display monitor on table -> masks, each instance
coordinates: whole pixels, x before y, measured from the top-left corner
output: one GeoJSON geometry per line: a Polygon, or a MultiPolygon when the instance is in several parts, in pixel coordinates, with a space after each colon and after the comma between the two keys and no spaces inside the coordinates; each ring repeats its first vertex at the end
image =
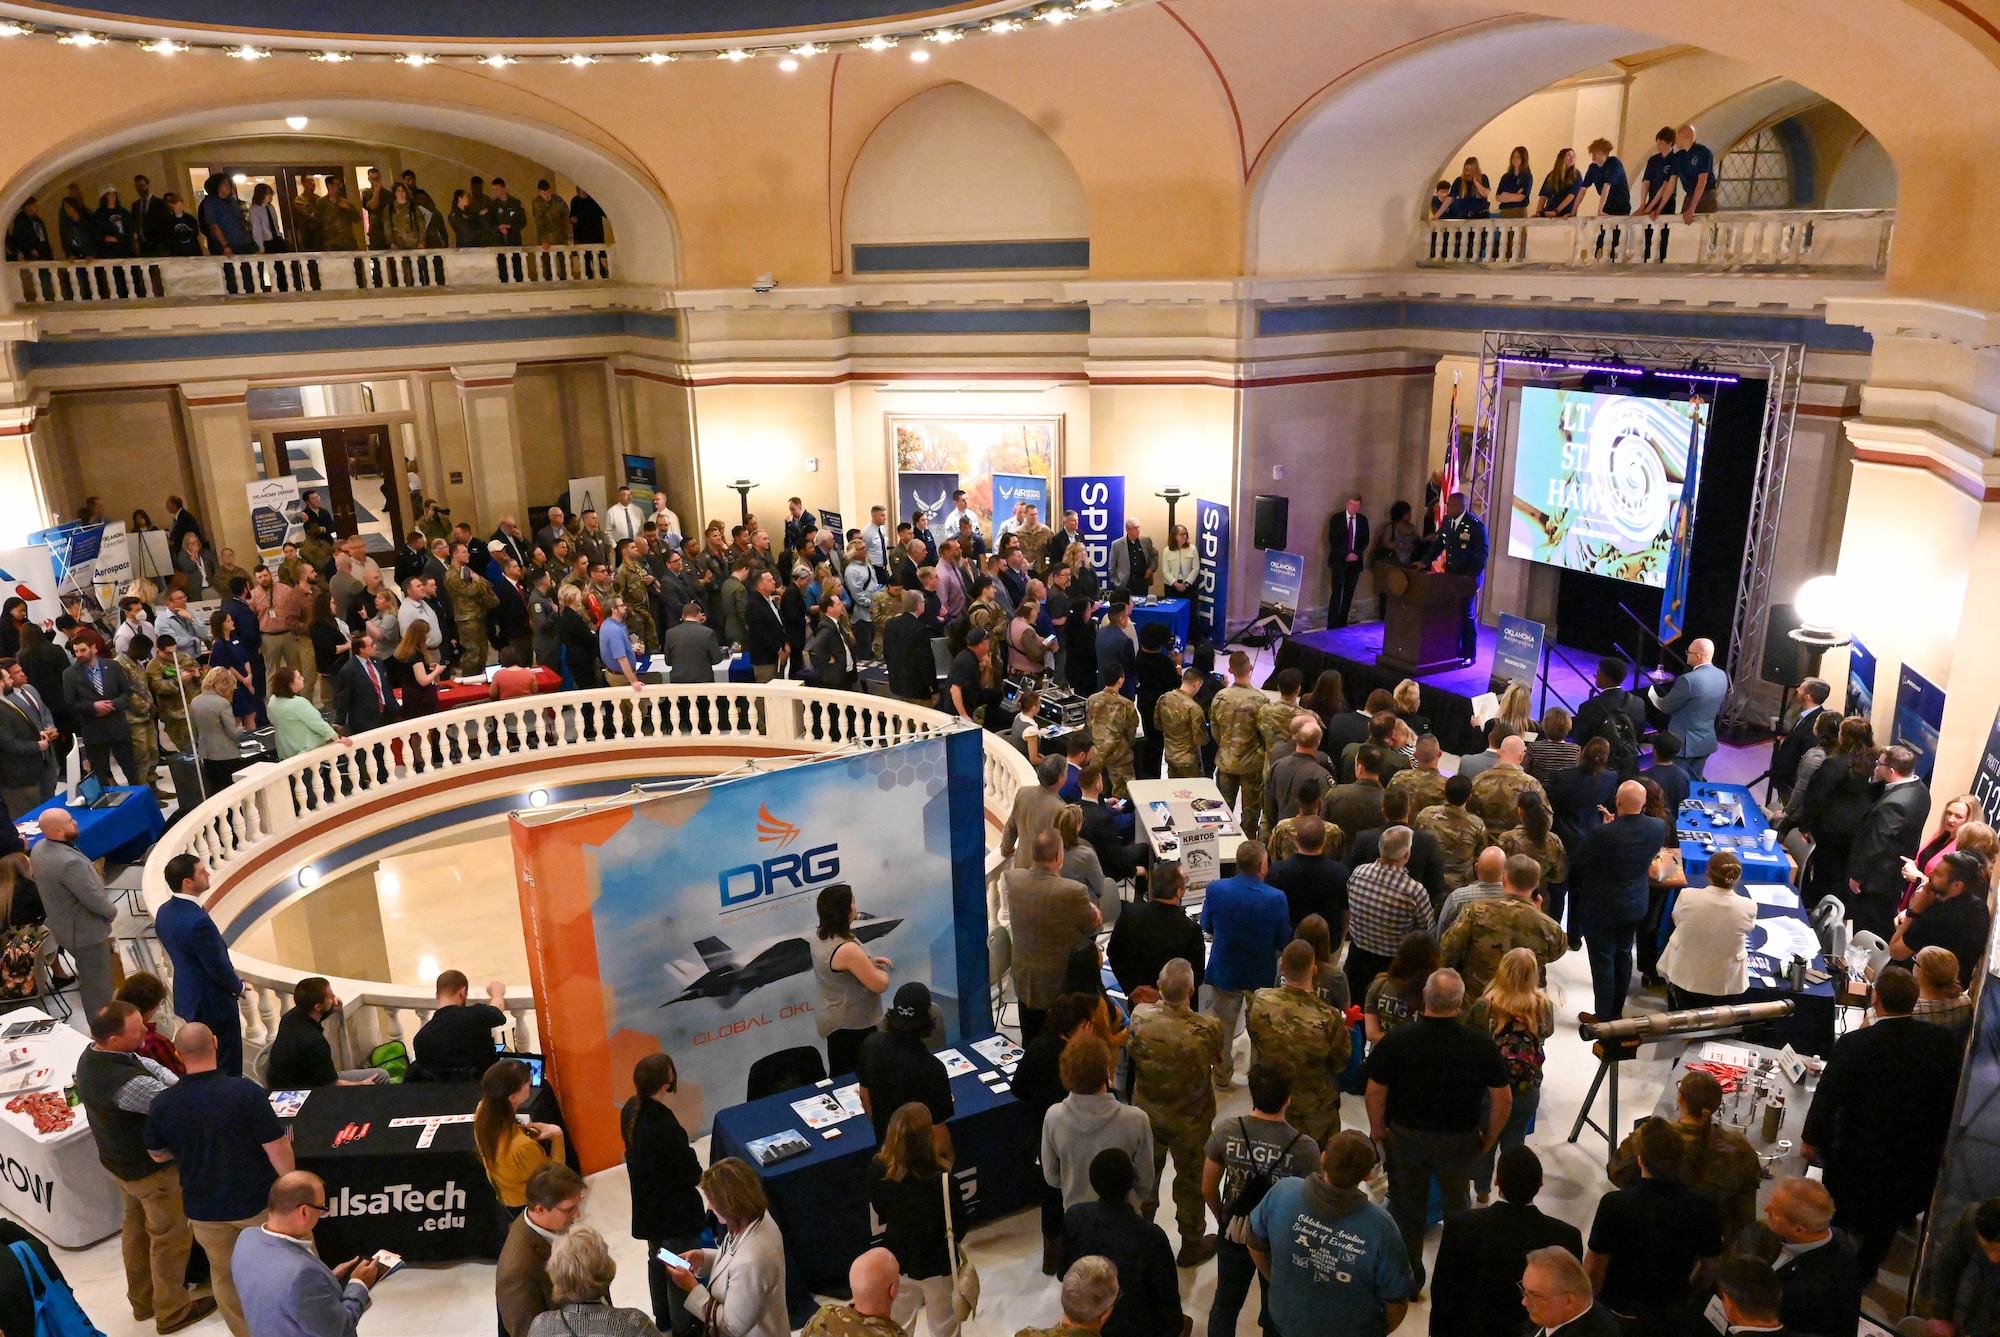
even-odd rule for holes
{"type": "Polygon", "coordinates": [[[1684,495],[1696,422],[1693,402],[1584,390],[1530,386],[1523,389],[1518,411],[1507,547],[1509,556],[1663,589],[1681,507],[1693,501],[1684,495]]]}

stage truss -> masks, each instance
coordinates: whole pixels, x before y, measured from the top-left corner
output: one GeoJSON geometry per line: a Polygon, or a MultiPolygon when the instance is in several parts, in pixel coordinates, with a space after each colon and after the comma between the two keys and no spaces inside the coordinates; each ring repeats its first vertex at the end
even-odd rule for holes
{"type": "Polygon", "coordinates": [[[1657,370],[1680,370],[1696,362],[1708,370],[1768,381],[1741,576],[1737,588],[1727,663],[1730,689],[1722,714],[1729,722],[1769,723],[1756,704],[1777,546],[1777,536],[1805,350],[1801,344],[1617,337],[1537,331],[1487,331],[1483,334],[1478,403],[1465,482],[1470,503],[1488,524],[1489,541],[1495,543],[1493,507],[1505,357],[1540,357],[1637,365],[1657,370]]]}

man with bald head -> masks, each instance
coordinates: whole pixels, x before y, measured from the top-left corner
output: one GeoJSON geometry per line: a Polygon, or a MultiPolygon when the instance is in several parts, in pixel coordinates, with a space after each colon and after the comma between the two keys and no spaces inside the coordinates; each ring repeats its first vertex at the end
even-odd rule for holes
{"type": "Polygon", "coordinates": [[[1518,809],[1522,796],[1531,793],[1548,802],[1547,795],[1540,781],[1526,772],[1526,743],[1517,733],[1503,739],[1498,748],[1496,762],[1476,777],[1466,805],[1468,810],[1484,822],[1489,832],[1496,836],[1520,824],[1518,809]]]}
{"type": "Polygon", "coordinates": [[[178,1167],[184,1212],[211,1263],[214,1295],[233,1337],[250,1337],[231,1269],[236,1236],[265,1222],[271,1185],[296,1167],[288,1132],[273,1113],[264,1090],[253,1081],[219,1071],[216,1037],[206,1025],[191,1022],[178,1030],[174,1041],[187,1069],[185,1076],[154,1099],[145,1119],[145,1143],[151,1159],[178,1167]]]}
{"type": "Polygon", "coordinates": [[[1679,759],[1684,770],[1695,780],[1703,779],[1707,760],[1717,749],[1716,720],[1730,686],[1727,674],[1713,663],[1715,647],[1711,640],[1699,637],[1687,647],[1688,671],[1680,676],[1664,694],[1656,686],[1650,694],[1653,704],[1670,717],[1669,728],[1683,740],[1679,759]]]}
{"type": "Polygon", "coordinates": [[[1631,980],[1634,941],[1648,904],[1648,869],[1665,842],[1665,825],[1660,819],[1644,816],[1645,790],[1636,780],[1621,783],[1615,796],[1616,814],[1605,814],[1601,824],[1587,831],[1571,855],[1569,912],[1570,928],[1584,940],[1593,982],[1594,1011],[1578,1015],[1584,1023],[1620,1018],[1631,980]]]}
{"type": "Polygon", "coordinates": [[[804,1337],[904,1337],[906,1330],[893,1319],[893,1308],[901,1291],[899,1265],[896,1256],[886,1247],[876,1247],[861,1254],[850,1266],[849,1281],[852,1298],[848,1304],[824,1304],[803,1329],[804,1337]]]}
{"type": "Polygon", "coordinates": [[[48,924],[57,944],[69,952],[77,964],[77,977],[84,1015],[92,1016],[113,999],[115,988],[112,963],[111,926],[117,913],[93,861],[74,847],[79,828],[73,816],[63,807],[43,812],[38,823],[43,838],[31,854],[32,875],[41,893],[48,924]]]}

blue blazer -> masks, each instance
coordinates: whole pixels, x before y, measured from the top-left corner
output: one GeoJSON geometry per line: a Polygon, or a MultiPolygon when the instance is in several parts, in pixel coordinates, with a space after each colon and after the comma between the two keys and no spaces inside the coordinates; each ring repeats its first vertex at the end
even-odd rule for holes
{"type": "Polygon", "coordinates": [[[1704,664],[1679,677],[1665,695],[1656,697],[1656,705],[1670,716],[1670,727],[1683,738],[1682,756],[1704,758],[1717,750],[1716,717],[1723,704],[1729,685],[1727,674],[1713,664],[1704,664]]]}
{"type": "Polygon", "coordinates": [[[156,932],[174,966],[173,1003],[175,1013],[185,1019],[213,1026],[217,1018],[235,1019],[239,1016],[237,1000],[242,984],[217,926],[203,907],[184,896],[171,896],[155,914],[156,932]]]}
{"type": "Polygon", "coordinates": [[[1645,916],[1648,903],[1648,870],[1665,842],[1665,826],[1659,819],[1636,814],[1616,816],[1612,821],[1587,829],[1578,847],[1570,855],[1570,901],[1572,922],[1577,925],[1635,924],[1645,916]]]}

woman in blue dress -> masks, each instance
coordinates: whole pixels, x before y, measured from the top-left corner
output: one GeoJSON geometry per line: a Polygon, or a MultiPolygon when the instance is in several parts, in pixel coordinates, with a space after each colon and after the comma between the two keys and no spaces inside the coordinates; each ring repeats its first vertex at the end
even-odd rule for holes
{"type": "Polygon", "coordinates": [[[247,730],[255,728],[258,703],[252,678],[250,653],[237,637],[234,619],[226,612],[217,609],[210,617],[210,628],[213,639],[210,667],[228,667],[239,683],[232,698],[232,710],[240,726],[247,730]]]}

